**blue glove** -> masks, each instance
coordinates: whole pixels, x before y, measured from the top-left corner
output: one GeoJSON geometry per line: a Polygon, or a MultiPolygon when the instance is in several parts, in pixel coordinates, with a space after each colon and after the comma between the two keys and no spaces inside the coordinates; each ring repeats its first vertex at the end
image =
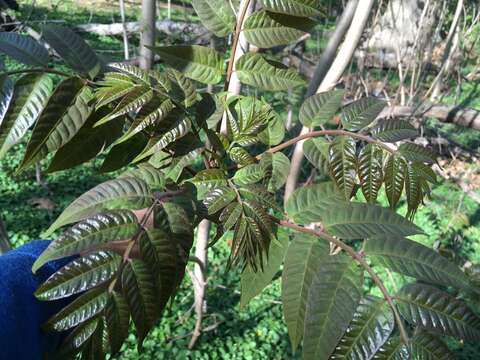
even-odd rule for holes
{"type": "Polygon", "coordinates": [[[44,359],[45,354],[53,351],[59,344],[62,336],[51,333],[46,333],[41,329],[41,325],[64,306],[68,304],[68,300],[54,301],[38,301],[33,294],[40,284],[44,282],[54,272],[67,263],[70,259],[51,262],[46,264],[33,275],[31,268],[33,263],[50,242],[49,241],[35,240],[0,257],[0,359],[31,360],[44,359]]]}

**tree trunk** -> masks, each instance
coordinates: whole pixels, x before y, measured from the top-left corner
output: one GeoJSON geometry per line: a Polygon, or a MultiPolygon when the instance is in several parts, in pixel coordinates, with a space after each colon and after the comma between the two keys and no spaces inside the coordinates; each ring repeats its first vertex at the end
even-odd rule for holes
{"type": "MultiPolygon", "coordinates": [[[[319,66],[323,66],[323,64],[331,64],[328,71],[322,69],[317,72],[321,74],[325,73],[324,77],[316,92],[323,92],[328,90],[333,87],[343,74],[351,60],[367,22],[374,0],[363,0],[359,2],[358,6],[354,6],[353,1],[349,2],[345,10],[340,23],[343,26],[338,29],[338,32],[346,33],[344,27],[348,26],[348,19],[351,18],[351,24],[345,36],[345,40],[333,62],[325,54],[325,58],[319,66]],[[352,18],[350,12],[356,11],[352,18]]],[[[291,165],[285,188],[284,202],[286,202],[297,186],[301,168],[303,156],[303,140],[295,145],[294,152],[292,156],[291,165]]],[[[339,46],[339,42],[343,36],[334,34],[327,46],[329,56],[334,56],[335,50],[339,46]]],[[[301,134],[308,132],[309,128],[303,127],[301,134]]],[[[317,78],[322,78],[318,75],[317,78]]]]}
{"type": "Polygon", "coordinates": [[[155,45],[155,34],[156,0],[142,0],[141,36],[139,53],[140,55],[139,64],[140,68],[147,70],[151,69],[153,65],[154,61],[154,56],[153,51],[146,47],[148,46],[151,47],[155,45]]]}
{"type": "Polygon", "coordinates": [[[124,58],[125,60],[129,60],[130,56],[129,55],[129,49],[128,36],[126,23],[125,12],[125,4],[124,0],[119,0],[119,4],[121,17],[122,27],[122,33],[124,48],[124,58]]]}

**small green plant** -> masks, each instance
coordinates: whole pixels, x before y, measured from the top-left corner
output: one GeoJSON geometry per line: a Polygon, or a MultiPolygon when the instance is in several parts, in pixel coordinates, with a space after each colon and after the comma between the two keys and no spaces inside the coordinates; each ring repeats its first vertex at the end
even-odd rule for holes
{"type": "MultiPolygon", "coordinates": [[[[225,54],[198,44],[153,48],[169,66],[165,71],[147,71],[125,64],[104,64],[82,39],[64,27],[42,27],[43,38],[73,71],[70,74],[47,68],[48,54],[42,45],[26,35],[0,33],[0,50],[31,67],[2,74],[0,157],[33,128],[19,172],[55,152],[47,171],[60,171],[90,160],[109,148],[101,168],[105,173],[135,164],[119,176],[97,185],[70,204],[45,233],[46,237],[65,226],[70,226],[51,244],[33,265],[34,272],[47,262],[72,255],[81,255],[54,274],[36,291],[35,297],[48,301],[76,295],[75,299],[46,323],[45,327],[53,331],[71,330],[59,350],[59,358],[104,359],[108,353],[116,355],[129,332],[130,321],[134,321],[139,346],[173,299],[184,276],[194,238],[194,230],[201,220],[208,219],[217,226],[211,246],[230,230],[233,238],[228,266],[239,266],[242,270],[242,303],[245,304],[271,282],[282,263],[282,311],[295,350],[303,339],[303,359],[356,358],[356,359],[450,358],[448,349],[435,334],[453,336],[470,342],[480,339],[480,320],[462,299],[480,291],[460,268],[433,250],[407,238],[423,231],[410,221],[436,179],[430,165],[435,162],[435,153],[407,140],[417,136],[413,125],[398,119],[375,120],[386,104],[379,99],[366,97],[343,106],[344,93],[340,89],[311,96],[302,104],[299,120],[313,131],[285,141],[284,125],[270,105],[257,97],[199,92],[194,83],[217,84],[223,81],[226,89],[234,71],[243,84],[266,91],[282,91],[304,85],[304,80],[294,71],[260,53],[246,53],[234,62],[240,26],[235,24],[235,16],[228,2],[192,1],[206,27],[220,37],[234,32],[234,45],[225,71],[225,54]],[[318,170],[329,174],[330,180],[300,188],[288,200],[283,210],[274,195],[284,185],[290,163],[283,150],[304,139],[305,155],[318,170]],[[418,280],[391,295],[368,263],[372,260],[391,270],[418,280]],[[364,296],[362,288],[367,275],[380,290],[384,297],[364,296]],[[394,211],[403,194],[409,207],[406,218],[394,211]],[[383,187],[391,208],[380,207],[375,200],[383,187]],[[341,129],[322,129],[339,112],[341,129]],[[293,239],[278,235],[280,227],[293,231],[293,239]],[[202,169],[191,168],[199,157],[204,161],[202,169]],[[64,78],[56,87],[49,74],[64,78]],[[352,201],[360,191],[366,202],[352,201]],[[10,75],[25,74],[13,84],[10,75]]],[[[247,18],[242,28],[249,42],[262,48],[290,43],[315,23],[309,17],[318,14],[319,1],[262,0],[263,8],[247,18]]],[[[239,12],[237,24],[242,24],[245,12],[239,12]]]]}

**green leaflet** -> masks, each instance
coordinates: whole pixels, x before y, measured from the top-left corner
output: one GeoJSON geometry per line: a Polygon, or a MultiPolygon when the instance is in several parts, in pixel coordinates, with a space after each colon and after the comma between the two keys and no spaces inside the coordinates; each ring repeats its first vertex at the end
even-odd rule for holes
{"type": "Polygon", "coordinates": [[[220,82],[225,71],[223,56],[213,48],[196,45],[182,45],[176,46],[153,47],[152,50],[159,55],[167,64],[181,72],[187,77],[200,82],[208,84],[216,84],[220,82]]]}
{"type": "Polygon", "coordinates": [[[342,123],[345,129],[353,131],[359,130],[364,128],[374,121],[384,108],[386,103],[383,101],[373,97],[366,97],[358,100],[350,104],[343,108],[342,115],[342,123]]]}
{"type": "Polygon", "coordinates": [[[332,182],[326,182],[302,187],[295,190],[286,203],[285,208],[289,218],[300,224],[305,224],[318,221],[319,217],[318,214],[324,212],[327,207],[336,202],[341,201],[345,201],[332,182]]]}
{"type": "MultiPolygon", "coordinates": [[[[5,125],[7,112],[9,110],[9,106],[14,94],[14,86],[12,80],[7,76],[0,76],[0,132],[5,125]]],[[[1,131],[0,134],[1,137],[1,131]]]]}
{"type": "Polygon", "coordinates": [[[439,333],[449,335],[469,341],[479,341],[480,337],[480,320],[467,306],[463,301],[455,299],[454,297],[432,286],[423,284],[406,284],[399,292],[396,297],[398,308],[401,314],[408,322],[439,333]]]}
{"type": "Polygon", "coordinates": [[[44,236],[49,236],[57,229],[62,226],[84,219],[102,210],[124,208],[139,209],[148,207],[152,201],[152,196],[150,190],[145,182],[139,179],[130,177],[131,178],[125,178],[110,180],[100,184],[83,194],[69,205],[61,214],[45,233],[44,236]]]}
{"type": "Polygon", "coordinates": [[[397,236],[391,235],[387,236],[367,239],[364,249],[365,253],[373,260],[385,267],[396,272],[435,284],[455,287],[469,291],[474,289],[470,283],[468,277],[463,273],[459,267],[435,251],[421,244],[411,240],[397,236]]]}
{"type": "Polygon", "coordinates": [[[79,36],[69,29],[64,27],[51,25],[42,26],[42,37],[65,61],[72,69],[88,76],[92,79],[96,77],[101,71],[103,66],[96,54],[88,44],[79,36]]]}
{"type": "Polygon", "coordinates": [[[234,30],[235,22],[235,15],[229,3],[222,0],[192,0],[192,4],[203,25],[209,30],[219,37],[224,37],[234,30]]]}
{"type": "Polygon", "coordinates": [[[242,167],[255,163],[254,159],[246,149],[236,146],[238,147],[234,147],[229,150],[228,154],[232,161],[236,163],[239,167],[242,167]]]}
{"type": "Polygon", "coordinates": [[[13,32],[0,32],[0,52],[5,54],[24,64],[33,66],[44,67],[48,64],[49,58],[47,49],[34,39],[27,35],[23,35],[13,32]]]}
{"type": "Polygon", "coordinates": [[[102,150],[110,145],[112,141],[120,136],[123,130],[124,120],[119,118],[119,121],[111,122],[95,128],[92,128],[90,121],[94,122],[98,118],[98,114],[92,113],[89,119],[71,140],[60,148],[55,154],[47,170],[48,173],[69,169],[95,158],[102,150]]]}
{"type": "Polygon", "coordinates": [[[281,211],[275,199],[275,195],[268,191],[268,190],[264,185],[260,184],[250,184],[252,185],[247,185],[239,188],[238,190],[242,198],[249,200],[253,200],[253,201],[257,202],[266,208],[271,208],[278,211],[281,211]]]}
{"type": "Polygon", "coordinates": [[[294,239],[290,244],[286,253],[285,262],[282,277],[282,300],[284,317],[288,330],[293,350],[295,350],[303,337],[305,313],[306,304],[311,283],[320,263],[324,257],[328,256],[329,249],[325,242],[320,242],[317,238],[310,235],[302,234],[296,234],[294,239]]]}
{"type": "MultiPolygon", "coordinates": [[[[263,139],[269,141],[274,140],[282,134],[265,133],[269,126],[275,125],[274,120],[279,116],[275,113],[270,105],[263,101],[250,96],[237,96],[228,100],[227,123],[228,134],[233,138],[233,142],[241,146],[246,146],[251,145],[263,139]]],[[[278,131],[282,131],[271,128],[269,130],[278,131]]]]}
{"type": "Polygon", "coordinates": [[[450,351],[445,343],[441,340],[425,331],[417,330],[412,339],[411,344],[411,350],[413,358],[417,360],[453,360],[457,357],[450,351]]]}
{"type": "Polygon", "coordinates": [[[110,241],[121,240],[127,239],[135,235],[139,229],[139,225],[136,216],[129,210],[115,210],[100,213],[77,224],[66,231],[59,238],[52,242],[42,254],[38,258],[32,266],[32,271],[35,272],[47,262],[57,259],[78,254],[95,246],[102,245],[110,241]]]}
{"type": "Polygon", "coordinates": [[[88,87],[84,87],[83,81],[79,78],[68,78],[60,83],[51,96],[40,115],[34,128],[23,159],[18,171],[21,170],[61,147],[71,139],[85,123],[92,111],[92,109],[88,104],[92,97],[92,92],[88,87]]]}
{"type": "Polygon", "coordinates": [[[77,327],[71,331],[62,343],[61,348],[58,352],[59,357],[71,356],[76,353],[83,348],[92,337],[95,332],[96,332],[97,328],[101,326],[101,319],[97,318],[93,318],[85,322],[77,327]]]}
{"type": "Polygon", "coordinates": [[[145,158],[150,156],[157,152],[162,150],[166,148],[166,147],[189,133],[192,125],[190,120],[187,118],[181,118],[166,132],[158,138],[151,138],[143,152],[136,157],[132,162],[138,162],[145,158]]]}
{"type": "Polygon", "coordinates": [[[234,200],[237,196],[236,192],[232,189],[226,186],[222,186],[220,187],[216,187],[209,191],[205,196],[203,202],[208,210],[208,214],[212,215],[218,212],[224,208],[234,200]]]}
{"type": "Polygon", "coordinates": [[[139,350],[141,348],[143,341],[151,328],[155,323],[159,315],[159,306],[157,297],[158,291],[155,286],[155,283],[150,272],[145,263],[140,260],[133,259],[127,262],[123,271],[121,279],[123,293],[128,304],[137,333],[139,340],[139,350]]]}
{"type": "Polygon", "coordinates": [[[256,183],[261,181],[265,177],[266,173],[266,169],[260,163],[254,163],[256,164],[251,164],[237,170],[232,179],[236,185],[247,185],[256,183]]]}
{"type": "Polygon", "coordinates": [[[172,89],[169,93],[175,101],[182,103],[186,108],[190,107],[196,103],[197,99],[197,94],[196,89],[191,80],[186,77],[180,72],[174,69],[169,68],[171,69],[167,69],[167,75],[170,81],[172,81],[172,89]]]}
{"type": "Polygon", "coordinates": [[[281,118],[275,112],[275,116],[273,116],[267,124],[266,128],[258,134],[258,139],[263,143],[267,145],[278,145],[284,139],[285,135],[285,126],[281,118]]]}
{"type": "Polygon", "coordinates": [[[385,345],[381,347],[375,355],[374,359],[379,360],[410,360],[408,347],[400,340],[402,339],[398,336],[389,338],[385,345]]]}
{"type": "Polygon", "coordinates": [[[48,320],[45,326],[49,329],[60,331],[68,330],[82,323],[100,313],[104,308],[108,299],[108,292],[103,288],[95,288],[81,295],[48,320]]]}
{"type": "Polygon", "coordinates": [[[305,82],[296,71],[286,68],[283,64],[266,59],[265,57],[259,54],[251,53],[247,53],[235,62],[235,70],[239,79],[242,83],[270,91],[279,91],[284,90],[306,84],[305,82]]]}
{"type": "Polygon", "coordinates": [[[413,161],[417,161],[426,163],[431,164],[436,162],[436,154],[432,151],[422,146],[412,143],[403,143],[399,146],[398,151],[406,160],[413,161]]]}
{"type": "Polygon", "coordinates": [[[342,105],[343,98],[345,93],[344,90],[334,90],[316,94],[306,99],[300,108],[299,119],[302,124],[307,127],[313,127],[322,125],[332,120],[334,116],[342,105]]]}
{"type": "Polygon", "coordinates": [[[322,138],[310,138],[303,143],[303,148],[305,156],[309,162],[323,174],[329,173],[329,152],[330,142],[322,138]]]}
{"type": "Polygon", "coordinates": [[[227,183],[224,171],[220,169],[206,169],[199,172],[192,178],[188,180],[190,182],[194,184],[197,190],[198,198],[203,198],[206,193],[214,188],[218,186],[222,186],[227,185],[227,183]]]}
{"type": "Polygon", "coordinates": [[[306,309],[303,354],[303,359],[308,360],[328,359],[332,353],[354,316],[355,311],[362,296],[363,272],[359,270],[355,262],[344,254],[324,257],[321,261],[310,287],[306,309]]]}
{"type": "Polygon", "coordinates": [[[259,270],[255,272],[248,266],[244,269],[241,275],[241,290],[240,307],[245,307],[249,302],[253,298],[262,292],[265,287],[269,285],[276,274],[279,270],[284,258],[285,253],[288,245],[288,233],[283,232],[278,235],[278,241],[271,241],[268,253],[268,258],[264,259],[263,270],[259,270]]]}
{"type": "Polygon", "coordinates": [[[117,273],[121,260],[120,256],[113,253],[99,251],[74,260],[57,271],[51,276],[36,290],[35,295],[39,300],[54,300],[64,298],[74,294],[88,290],[101,284],[107,281],[117,273]]]}
{"type": "MultiPolygon", "coordinates": [[[[147,144],[147,137],[142,133],[138,133],[127,140],[112,147],[106,156],[99,170],[101,172],[109,172],[117,170],[125,166],[130,164],[134,159],[137,156],[141,153],[147,144]]],[[[161,152],[156,153],[161,155],[161,152]]]]}
{"type": "Polygon", "coordinates": [[[356,151],[356,145],[355,140],[349,137],[343,136],[338,138],[330,145],[329,152],[329,167],[331,176],[347,200],[351,198],[356,181],[357,164],[356,151]]]}
{"type": "MultiPolygon", "coordinates": [[[[358,239],[384,235],[393,236],[403,235],[404,236],[423,233],[422,230],[402,216],[387,208],[371,204],[352,202],[335,202],[324,208],[319,208],[320,211],[316,212],[317,216],[315,222],[321,221],[323,225],[333,234],[344,239],[358,239]]],[[[304,210],[309,212],[309,209],[304,210]]]]}
{"type": "Polygon", "coordinates": [[[125,95],[111,113],[106,116],[95,123],[94,127],[101,125],[117,118],[128,113],[136,111],[150,101],[154,95],[153,91],[150,87],[146,86],[136,86],[125,95]]]}
{"type": "Polygon", "coordinates": [[[82,350],[82,358],[85,359],[98,359],[98,360],[106,358],[106,353],[108,349],[104,341],[105,332],[104,319],[99,320],[94,333],[92,335],[89,340],[85,345],[85,346],[82,350]]]}
{"type": "Polygon", "coordinates": [[[394,118],[392,119],[383,119],[378,122],[371,130],[373,136],[378,139],[384,142],[395,142],[417,136],[418,132],[408,121],[394,118]]]}
{"type": "Polygon", "coordinates": [[[383,150],[374,144],[368,144],[362,148],[358,157],[358,175],[360,180],[362,192],[369,203],[375,203],[379,191],[383,182],[383,175],[382,171],[383,161],[383,150]]]}
{"type": "MultiPolygon", "coordinates": [[[[268,182],[267,188],[270,192],[274,192],[282,187],[285,183],[287,179],[289,173],[290,167],[290,161],[288,157],[280,152],[278,152],[271,155],[271,176],[268,182]]],[[[266,154],[262,159],[262,161],[266,161],[268,154],[266,154]]],[[[269,165],[268,161],[266,165],[269,165]]]]}
{"type": "Polygon", "coordinates": [[[391,309],[384,299],[371,296],[367,296],[361,300],[359,305],[349,327],[337,346],[332,356],[335,359],[352,359],[357,360],[372,359],[374,355],[387,340],[394,329],[395,322],[391,309]]]}
{"type": "Polygon", "coordinates": [[[130,319],[130,315],[127,302],[121,293],[114,291],[110,295],[105,310],[105,315],[106,329],[112,355],[115,355],[120,349],[124,341],[128,335],[130,319]]]}
{"type": "Polygon", "coordinates": [[[400,157],[394,154],[390,154],[387,159],[383,173],[384,173],[385,190],[391,209],[395,208],[401,196],[404,185],[406,168],[406,164],[404,160],[400,157]]]}
{"type": "Polygon", "coordinates": [[[126,178],[133,177],[142,180],[152,189],[161,190],[164,188],[166,180],[165,181],[165,176],[162,172],[151,165],[147,163],[143,163],[138,165],[135,169],[131,169],[124,172],[119,178],[126,178]]]}
{"type": "Polygon", "coordinates": [[[269,10],[274,12],[292,15],[301,16],[312,16],[320,14],[321,6],[321,2],[318,0],[261,0],[261,2],[265,8],[269,10]]]}
{"type": "Polygon", "coordinates": [[[165,231],[158,229],[151,229],[140,238],[140,251],[143,259],[151,271],[154,277],[157,285],[158,295],[158,301],[161,312],[167,304],[168,300],[174,296],[177,288],[181,283],[185,269],[186,263],[179,254],[177,246],[179,245],[173,236],[165,231]]]}
{"type": "Polygon", "coordinates": [[[248,41],[254,45],[261,48],[268,48],[280,45],[286,45],[300,37],[311,30],[315,26],[315,22],[307,18],[275,13],[263,10],[259,10],[247,18],[244,23],[243,29],[243,33],[248,41]]]}
{"type": "Polygon", "coordinates": [[[169,99],[164,100],[155,96],[150,102],[155,102],[157,106],[149,112],[143,115],[142,113],[145,107],[144,105],[127,132],[120,138],[114,143],[116,144],[121,143],[131,138],[135,135],[144,130],[152,126],[154,126],[166,118],[171,112],[174,108],[173,102],[169,99]]]}

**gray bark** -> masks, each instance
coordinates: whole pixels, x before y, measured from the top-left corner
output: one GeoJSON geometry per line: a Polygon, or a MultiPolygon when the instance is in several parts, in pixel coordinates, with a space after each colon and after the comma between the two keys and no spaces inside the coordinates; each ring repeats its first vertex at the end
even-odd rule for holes
{"type": "Polygon", "coordinates": [[[154,56],[153,51],[146,47],[149,46],[151,47],[155,45],[155,33],[156,1],[154,0],[142,0],[142,9],[141,32],[140,47],[139,51],[140,57],[139,61],[140,68],[148,70],[151,69],[154,63],[154,56]]]}

